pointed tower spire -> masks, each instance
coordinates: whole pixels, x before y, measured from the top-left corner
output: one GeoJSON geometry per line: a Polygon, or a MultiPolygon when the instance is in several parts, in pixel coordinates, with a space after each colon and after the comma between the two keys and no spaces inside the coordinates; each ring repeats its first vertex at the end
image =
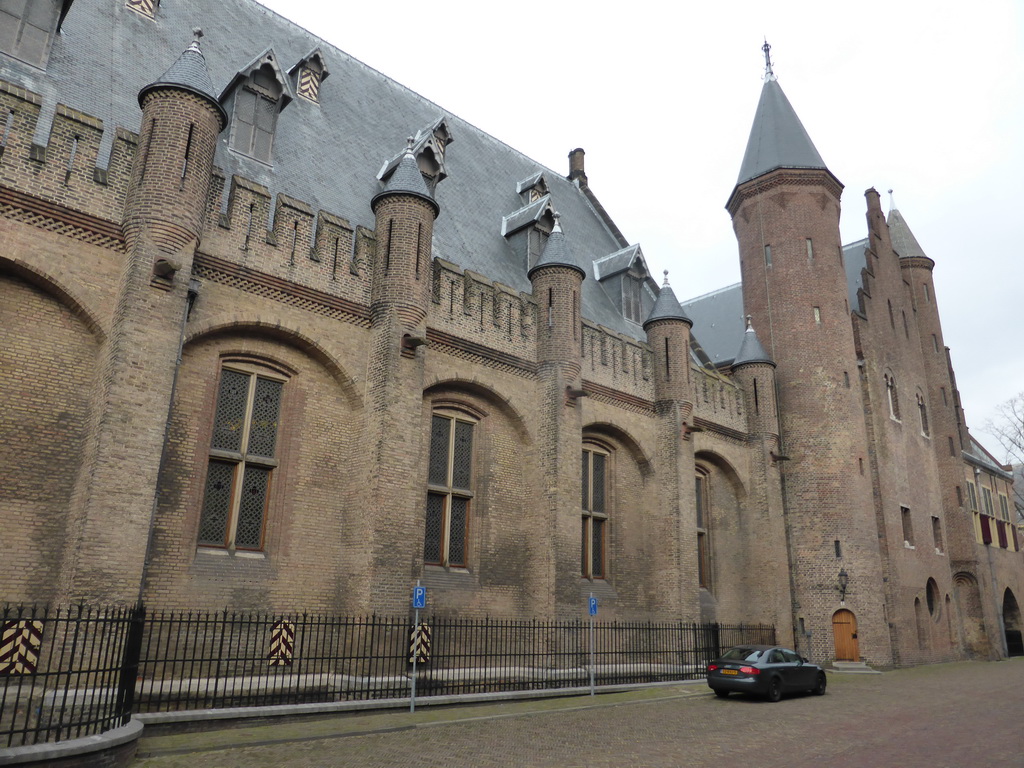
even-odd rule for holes
{"type": "Polygon", "coordinates": [[[747,314],[746,319],[746,328],[740,349],[733,363],[733,368],[743,365],[758,363],[776,365],[769,355],[765,350],[753,328],[751,315],[747,314]]]}
{"type": "Polygon", "coordinates": [[[668,271],[664,270],[664,281],[656,301],[651,312],[642,325],[646,329],[649,324],[659,320],[680,320],[692,325],[692,320],[685,314],[668,281],[668,271]]]}
{"type": "Polygon", "coordinates": [[[572,255],[560,224],[560,215],[556,210],[553,215],[555,221],[552,232],[548,238],[543,251],[537,262],[528,272],[528,278],[532,279],[532,275],[538,270],[544,267],[555,266],[571,267],[585,276],[586,272],[580,266],[572,255]]]}
{"type": "Polygon", "coordinates": [[[435,219],[440,211],[439,206],[430,192],[424,179],[413,151],[414,138],[408,136],[406,150],[392,174],[385,181],[384,188],[371,199],[371,207],[375,206],[379,199],[393,195],[412,195],[428,201],[434,208],[435,219]]]}
{"type": "Polygon", "coordinates": [[[764,84],[738,178],[737,184],[741,184],[777,168],[801,168],[828,169],[777,81],[773,70],[769,53],[770,47],[766,41],[763,47],[766,68],[764,84]]]}
{"type": "MultiPolygon", "coordinates": [[[[890,211],[887,218],[893,248],[901,258],[926,257],[925,253],[900,212],[895,206],[890,196],[890,211]]],[[[893,190],[889,190],[891,196],[893,190]]]]}
{"type": "Polygon", "coordinates": [[[139,105],[142,106],[146,94],[155,89],[168,88],[175,88],[193,93],[212,103],[216,108],[221,120],[221,130],[228,125],[228,117],[215,92],[199,42],[204,35],[199,27],[193,29],[193,40],[172,65],[155,81],[143,87],[138,94],[139,105]]]}

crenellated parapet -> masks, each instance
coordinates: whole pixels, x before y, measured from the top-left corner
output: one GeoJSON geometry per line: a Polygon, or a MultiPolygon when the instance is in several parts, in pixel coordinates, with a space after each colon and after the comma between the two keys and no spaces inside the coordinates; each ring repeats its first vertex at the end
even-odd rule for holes
{"type": "Polygon", "coordinates": [[[654,401],[654,390],[651,378],[652,360],[649,346],[633,338],[585,320],[582,325],[582,375],[585,380],[615,389],[627,389],[639,396],[654,401]]]}
{"type": "Polygon", "coordinates": [[[370,229],[353,225],[347,220],[283,193],[272,194],[266,186],[240,176],[232,176],[229,187],[221,169],[214,169],[208,217],[202,240],[204,251],[272,276],[360,303],[369,302],[369,267],[376,237],[370,229]],[[226,194],[226,204],[220,205],[226,194]]]}
{"type": "Polygon", "coordinates": [[[536,344],[536,321],[537,307],[533,297],[444,260],[435,258],[432,263],[432,303],[427,325],[454,336],[469,339],[506,354],[533,361],[536,344]]]}
{"type": "Polygon", "coordinates": [[[749,427],[744,405],[743,392],[732,379],[720,373],[696,366],[691,366],[690,373],[693,384],[694,404],[693,413],[694,419],[712,422],[744,436],[748,433],[749,427]]]}
{"type": "Polygon", "coordinates": [[[63,104],[57,104],[45,145],[34,143],[33,138],[38,132],[43,99],[41,95],[0,79],[0,185],[106,220],[120,222],[138,140],[136,134],[120,128],[116,130],[108,157],[99,157],[105,128],[102,120],[63,104]]]}

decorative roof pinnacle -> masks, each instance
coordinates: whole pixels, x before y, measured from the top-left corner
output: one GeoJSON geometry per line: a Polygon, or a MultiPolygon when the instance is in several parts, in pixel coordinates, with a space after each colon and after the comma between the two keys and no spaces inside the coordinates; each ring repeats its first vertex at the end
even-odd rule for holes
{"type": "Polygon", "coordinates": [[[557,211],[553,211],[552,215],[554,220],[554,224],[553,226],[552,233],[557,232],[561,233],[563,230],[561,229],[560,222],[561,214],[557,211]]]}
{"type": "Polygon", "coordinates": [[[762,49],[765,60],[765,68],[764,81],[767,82],[776,80],[777,78],[774,73],[770,56],[771,45],[767,43],[766,37],[762,49]]]}
{"type": "Polygon", "coordinates": [[[667,270],[663,270],[664,278],[663,282],[663,286],[667,286],[669,285],[668,276],[668,270],[666,269],[667,270]]]}
{"type": "Polygon", "coordinates": [[[894,201],[893,193],[893,189],[888,189],[889,199],[889,204],[890,212],[896,208],[894,201]]]}
{"type": "Polygon", "coordinates": [[[747,314],[745,318],[746,324],[746,330],[752,330],[752,315],[748,314],[747,314]]]}
{"type": "Polygon", "coordinates": [[[194,27],[192,30],[194,38],[190,45],[189,44],[189,49],[195,51],[200,51],[200,45],[199,41],[205,35],[200,27],[194,27]]]}

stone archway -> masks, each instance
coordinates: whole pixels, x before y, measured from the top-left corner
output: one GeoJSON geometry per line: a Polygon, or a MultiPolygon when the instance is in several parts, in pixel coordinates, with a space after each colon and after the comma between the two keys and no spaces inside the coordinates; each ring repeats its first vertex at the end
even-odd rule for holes
{"type": "Polygon", "coordinates": [[[1008,587],[1004,593],[1002,612],[1007,652],[1009,656],[1024,656],[1024,638],[1021,633],[1024,628],[1022,623],[1021,610],[1013,593],[1008,587]]]}
{"type": "Polygon", "coordinates": [[[971,573],[961,572],[954,576],[954,595],[960,619],[964,653],[970,658],[986,658],[989,652],[989,642],[985,628],[980,591],[977,581],[971,573]]]}

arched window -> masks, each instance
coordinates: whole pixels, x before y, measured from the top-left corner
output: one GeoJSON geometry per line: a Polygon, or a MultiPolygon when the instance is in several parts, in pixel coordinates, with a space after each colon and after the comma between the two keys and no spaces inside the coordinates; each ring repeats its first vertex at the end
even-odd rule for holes
{"type": "Polygon", "coordinates": [[[272,476],[278,465],[276,448],[282,397],[286,381],[280,373],[240,361],[225,362],[221,372],[198,537],[199,545],[232,549],[259,550],[263,548],[265,520],[272,476]]]}
{"type": "Polygon", "coordinates": [[[581,541],[581,576],[590,579],[604,579],[606,575],[608,506],[608,485],[610,454],[606,449],[595,444],[585,444],[582,451],[582,474],[581,504],[582,512],[581,541]]]}
{"type": "Polygon", "coordinates": [[[710,589],[710,555],[708,533],[708,524],[710,516],[709,474],[699,469],[695,479],[695,496],[698,572],[699,587],[710,589]]]}
{"type": "Polygon", "coordinates": [[[473,497],[472,482],[474,420],[460,412],[445,410],[432,413],[428,473],[428,485],[424,547],[424,563],[452,567],[466,567],[470,504],[473,497]]]}
{"type": "Polygon", "coordinates": [[[900,420],[900,415],[897,386],[895,378],[887,372],[884,376],[890,415],[891,418],[898,421],[900,420]]]}

